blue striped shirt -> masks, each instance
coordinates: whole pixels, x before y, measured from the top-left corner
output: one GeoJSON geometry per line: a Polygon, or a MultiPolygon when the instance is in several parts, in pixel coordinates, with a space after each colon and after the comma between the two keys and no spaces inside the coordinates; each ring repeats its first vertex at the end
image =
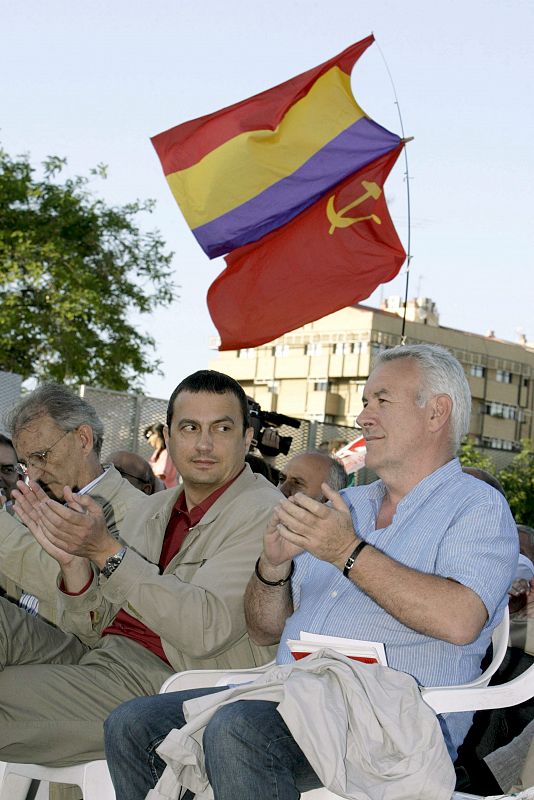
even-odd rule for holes
{"type": "MultiPolygon", "coordinates": [[[[392,523],[386,528],[376,530],[376,521],[386,490],[381,480],[367,486],[346,489],[340,493],[350,510],[355,530],[360,537],[395,560],[418,571],[453,579],[475,591],[487,608],[488,620],[477,639],[468,645],[459,646],[419,633],[396,620],[330,563],[321,561],[306,552],[296,558],[292,585],[294,612],[286,621],[277,656],[278,663],[289,663],[292,658],[285,640],[298,638],[301,630],[329,635],[384,642],[389,667],[411,674],[423,686],[452,685],[471,681],[480,674],[480,663],[490,643],[492,630],[500,620],[507,601],[507,593],[517,567],[518,549],[517,529],[506,501],[499,493],[483,482],[463,472],[458,460],[454,459],[421,481],[398,504],[392,523]]],[[[472,712],[444,715],[454,746],[459,747],[471,723],[472,712]]]]}

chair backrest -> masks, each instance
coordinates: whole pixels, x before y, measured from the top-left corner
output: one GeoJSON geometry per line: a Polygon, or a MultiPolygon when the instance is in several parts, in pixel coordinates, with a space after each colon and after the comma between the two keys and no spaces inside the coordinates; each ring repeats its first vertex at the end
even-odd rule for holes
{"type": "Polygon", "coordinates": [[[484,672],[477,678],[465,686],[487,686],[491,678],[501,664],[506,654],[509,637],[509,609],[506,605],[501,622],[495,628],[492,635],[493,655],[492,660],[484,672]]]}

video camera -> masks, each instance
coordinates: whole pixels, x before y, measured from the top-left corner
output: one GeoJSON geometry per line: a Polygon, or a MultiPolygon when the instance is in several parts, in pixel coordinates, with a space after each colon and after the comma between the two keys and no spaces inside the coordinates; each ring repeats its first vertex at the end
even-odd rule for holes
{"type": "Polygon", "coordinates": [[[296,429],[300,428],[301,420],[274,412],[269,412],[263,411],[258,403],[251,398],[247,397],[249,412],[254,433],[251,445],[259,450],[262,455],[269,456],[276,456],[281,453],[287,455],[291,445],[293,437],[287,436],[278,436],[278,443],[277,447],[270,446],[262,443],[263,436],[266,429],[277,428],[282,425],[287,425],[296,429]]]}

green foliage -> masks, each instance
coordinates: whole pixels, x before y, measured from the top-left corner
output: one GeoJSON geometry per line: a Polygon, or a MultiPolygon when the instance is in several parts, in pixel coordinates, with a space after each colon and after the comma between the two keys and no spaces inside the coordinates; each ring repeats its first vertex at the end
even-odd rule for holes
{"type": "Polygon", "coordinates": [[[462,441],[458,456],[462,466],[469,466],[482,469],[496,476],[496,466],[493,460],[475,447],[471,438],[468,436],[462,441]]]}
{"type": "MultiPolygon", "coordinates": [[[[138,213],[152,211],[153,203],[136,201],[120,207],[110,207],[87,191],[88,178],[78,177],[58,181],[66,162],[57,156],[48,158],[43,164],[44,176],[38,180],[27,156],[12,158],[0,147],[0,370],[72,384],[87,383],[120,390],[139,387],[139,378],[158,370],[159,363],[150,353],[154,346],[153,339],[135,328],[129,321],[131,312],[150,313],[157,307],[170,305],[174,297],[174,286],[171,279],[171,253],[164,253],[165,245],[158,232],[142,233],[137,224],[138,213]]],[[[93,175],[105,177],[106,167],[101,164],[91,171],[93,175]]]]}
{"type": "Polygon", "coordinates": [[[531,441],[527,439],[522,441],[522,449],[512,460],[508,466],[501,470],[498,477],[505,491],[512,512],[517,523],[534,526],[534,453],[531,441]]]}

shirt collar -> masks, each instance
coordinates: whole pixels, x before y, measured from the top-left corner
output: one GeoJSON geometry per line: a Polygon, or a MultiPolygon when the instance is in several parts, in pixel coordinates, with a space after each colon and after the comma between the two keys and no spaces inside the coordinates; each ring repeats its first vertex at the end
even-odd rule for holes
{"type": "Polygon", "coordinates": [[[188,510],[186,505],[185,492],[181,491],[172,511],[188,516],[190,522],[190,526],[193,527],[199,523],[202,518],[220,497],[241,474],[245,466],[242,470],[225,484],[217,489],[197,505],[188,510]]]}
{"type": "Polygon", "coordinates": [[[107,472],[110,468],[110,464],[103,467],[104,471],[92,481],[77,492],[78,495],[83,495],[89,493],[104,477],[107,472]]]}
{"type": "MultiPolygon", "coordinates": [[[[408,508],[415,504],[420,504],[425,501],[430,494],[439,486],[443,483],[449,481],[456,475],[461,472],[461,466],[458,459],[454,458],[424,478],[405,495],[398,503],[397,508],[408,508]]],[[[386,487],[383,481],[380,479],[368,485],[368,496],[371,501],[381,502],[386,494],[386,487]]]]}
{"type": "Polygon", "coordinates": [[[458,458],[454,458],[436,470],[419,482],[399,503],[397,508],[408,508],[414,505],[420,505],[440,486],[444,483],[450,482],[456,475],[462,471],[458,458]]]}

